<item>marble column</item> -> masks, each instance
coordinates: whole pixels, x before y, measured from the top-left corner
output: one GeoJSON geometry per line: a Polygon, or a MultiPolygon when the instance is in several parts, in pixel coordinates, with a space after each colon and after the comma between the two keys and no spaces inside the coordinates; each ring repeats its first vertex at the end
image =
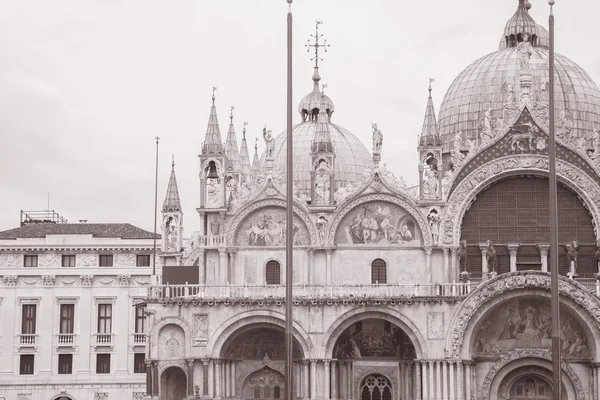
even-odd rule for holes
{"type": "Polygon", "coordinates": [[[324,382],[323,380],[324,387],[324,391],[323,389],[325,399],[330,399],[331,395],[330,388],[331,388],[330,381],[330,360],[326,359],[324,361],[323,359],[324,369],[324,382]]]}
{"type": "Polygon", "coordinates": [[[434,363],[436,367],[436,380],[435,378],[436,384],[436,393],[435,398],[439,400],[442,396],[442,382],[445,381],[445,377],[442,376],[442,363],[446,364],[441,361],[437,361],[434,363]]]}
{"type": "Polygon", "coordinates": [[[310,399],[313,400],[317,398],[317,392],[316,394],[317,387],[316,383],[317,375],[317,360],[312,359],[311,361],[310,359],[310,399]]]}
{"type": "Polygon", "coordinates": [[[153,361],[153,377],[154,375],[153,384],[153,396],[158,396],[160,395],[159,390],[159,383],[160,377],[158,371],[158,366],[157,361],[153,361]]]}
{"type": "Polygon", "coordinates": [[[221,391],[222,385],[222,379],[221,372],[222,360],[220,359],[214,359],[215,367],[215,399],[221,399],[222,397],[221,391]]]}
{"type": "Polygon", "coordinates": [[[234,397],[236,396],[236,361],[232,360],[230,364],[231,387],[230,390],[231,396],[234,397]]]}
{"type": "Polygon", "coordinates": [[[335,360],[331,360],[331,397],[333,400],[337,400],[338,398],[338,387],[337,389],[338,384],[337,369],[337,360],[333,359],[335,360]]]}
{"type": "Polygon", "coordinates": [[[430,398],[434,398],[435,392],[435,368],[434,361],[428,361],[428,365],[429,369],[428,373],[429,381],[429,394],[430,398]]]}
{"type": "Polygon", "coordinates": [[[190,358],[191,359],[187,359],[188,370],[187,383],[187,395],[189,396],[193,396],[194,394],[193,376],[194,376],[193,372],[194,368],[194,359],[190,358]]]}
{"type": "Polygon", "coordinates": [[[414,395],[416,400],[421,400],[422,398],[422,388],[423,384],[421,378],[421,374],[420,361],[415,361],[413,365],[414,375],[413,385],[414,391],[414,395]]]}
{"type": "Polygon", "coordinates": [[[340,370],[340,392],[339,397],[344,400],[348,399],[347,390],[347,377],[346,370],[347,362],[342,360],[339,364],[340,370]]]}
{"type": "Polygon", "coordinates": [[[466,400],[470,400],[471,398],[471,386],[472,382],[471,369],[471,363],[470,361],[466,361],[464,362],[465,366],[465,398],[466,400]]]}
{"type": "Polygon", "coordinates": [[[519,248],[519,244],[508,244],[507,247],[509,252],[510,258],[510,272],[516,272],[517,270],[517,253],[519,248]]]}
{"type": "Polygon", "coordinates": [[[600,398],[600,363],[597,362],[592,364],[593,366],[593,371],[595,371],[595,373],[594,378],[595,376],[594,382],[595,392],[594,390],[595,395],[591,397],[594,398],[600,398]]]}
{"type": "Polygon", "coordinates": [[[456,282],[458,281],[458,276],[459,274],[457,262],[457,253],[458,249],[457,247],[453,247],[452,249],[451,247],[451,267],[452,271],[451,274],[452,278],[451,282],[455,283],[456,282]]]}
{"type": "Polygon", "coordinates": [[[309,361],[307,360],[302,360],[303,370],[303,399],[309,399],[310,394],[309,385],[310,380],[309,375],[309,361]]]}
{"type": "Polygon", "coordinates": [[[328,248],[324,251],[326,251],[326,285],[330,285],[332,281],[332,253],[333,249],[329,248],[328,248]]]}
{"type": "Polygon", "coordinates": [[[152,391],[153,385],[153,378],[152,361],[147,359],[145,359],[146,371],[146,395],[152,396],[153,395],[152,391]]]}
{"type": "Polygon", "coordinates": [[[309,249],[308,250],[309,259],[308,266],[308,277],[307,281],[311,284],[316,284],[315,273],[315,261],[314,256],[315,250],[311,248],[309,249]]]}
{"type": "Polygon", "coordinates": [[[423,190],[423,183],[424,167],[423,165],[419,165],[418,169],[419,175],[419,198],[422,199],[424,195],[423,190]]]}
{"type": "Polygon", "coordinates": [[[429,384],[428,375],[428,370],[427,372],[428,365],[427,361],[423,361],[421,362],[422,372],[422,392],[423,400],[429,400],[430,398],[429,384]]]}
{"type": "Polygon", "coordinates": [[[202,396],[206,397],[207,396],[209,395],[208,389],[209,379],[209,362],[210,360],[206,358],[202,358],[203,369],[202,390],[201,389],[202,396]]]}
{"type": "Polygon", "coordinates": [[[456,396],[458,400],[463,400],[464,398],[464,374],[462,361],[457,361],[456,366],[457,364],[457,382],[456,389],[457,387],[456,396]]]}
{"type": "Polygon", "coordinates": [[[432,264],[431,260],[432,248],[430,247],[423,247],[424,252],[425,250],[426,258],[426,274],[427,278],[426,279],[426,283],[431,284],[432,282],[432,264]]]}
{"type": "Polygon", "coordinates": [[[228,250],[230,261],[230,266],[229,283],[234,284],[239,284],[243,283],[243,275],[240,276],[239,272],[236,265],[236,261],[237,249],[233,248],[229,248],[228,250]]]}
{"type": "Polygon", "coordinates": [[[218,248],[219,256],[219,267],[216,273],[215,280],[217,285],[223,285],[227,284],[228,279],[227,272],[228,267],[227,262],[227,253],[225,248],[218,248]]]}
{"type": "Polygon", "coordinates": [[[451,400],[455,400],[455,392],[456,388],[454,376],[454,368],[455,362],[453,361],[449,361],[449,377],[450,391],[450,395],[449,399],[451,400]]]}
{"type": "Polygon", "coordinates": [[[232,362],[227,360],[223,362],[224,374],[224,380],[223,378],[225,388],[224,393],[225,391],[225,397],[228,398],[231,396],[230,391],[232,377],[231,379],[231,374],[230,363],[232,362]]]}
{"type": "Polygon", "coordinates": [[[483,281],[487,280],[487,275],[489,271],[488,269],[487,254],[487,244],[483,243],[485,244],[479,244],[482,260],[482,279],[483,281]]]}
{"type": "MultiPolygon", "coordinates": [[[[442,379],[443,383],[442,384],[443,388],[442,393],[442,399],[444,400],[448,400],[448,363],[447,361],[443,361],[443,368],[442,379]]],[[[450,383],[450,387],[452,391],[452,383],[450,383]]]]}
{"type": "Polygon", "coordinates": [[[212,360],[209,360],[210,364],[209,365],[207,377],[208,377],[208,397],[212,399],[214,396],[215,390],[214,386],[215,380],[214,375],[215,377],[215,361],[211,359],[212,360]]]}
{"type": "Polygon", "coordinates": [[[449,261],[449,250],[448,248],[444,248],[442,249],[443,255],[443,260],[444,270],[445,282],[448,283],[452,282],[452,274],[451,267],[449,261]]]}
{"type": "Polygon", "coordinates": [[[541,270],[545,272],[548,272],[548,254],[550,246],[551,245],[545,244],[538,244],[538,248],[540,253],[541,266],[541,270]]]}

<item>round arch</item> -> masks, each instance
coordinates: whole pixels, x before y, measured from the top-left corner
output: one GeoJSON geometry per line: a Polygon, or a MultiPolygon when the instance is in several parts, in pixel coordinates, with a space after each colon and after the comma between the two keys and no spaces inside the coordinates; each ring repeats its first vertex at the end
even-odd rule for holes
{"type": "MultiPolygon", "coordinates": [[[[219,358],[222,352],[223,347],[229,338],[241,329],[249,325],[258,324],[270,324],[285,329],[285,315],[278,312],[267,310],[260,310],[258,311],[248,311],[240,313],[226,321],[219,327],[211,337],[207,345],[207,349],[211,349],[210,356],[215,358],[219,358]]],[[[300,345],[305,358],[314,358],[314,352],[313,345],[309,336],[305,330],[295,321],[293,323],[294,337],[300,345]]]]}
{"type": "Polygon", "coordinates": [[[341,210],[336,215],[330,226],[326,241],[328,246],[335,246],[335,237],[341,222],[347,214],[357,207],[368,202],[379,201],[387,202],[398,206],[403,209],[415,219],[421,232],[424,246],[432,246],[432,238],[431,229],[424,216],[416,207],[413,200],[405,199],[399,195],[382,194],[370,194],[359,197],[345,204],[341,210]]]}
{"type": "Polygon", "coordinates": [[[378,371],[376,372],[370,371],[362,373],[359,377],[355,382],[356,385],[355,390],[359,397],[357,397],[362,399],[362,386],[364,385],[365,381],[368,377],[377,375],[381,376],[387,380],[387,384],[391,389],[391,398],[393,399],[398,398],[399,389],[397,379],[392,379],[386,372],[378,371]]]}
{"type": "MultiPolygon", "coordinates": [[[[505,273],[485,282],[468,295],[456,311],[450,322],[446,340],[446,349],[447,357],[469,359],[471,355],[471,346],[479,321],[498,305],[510,299],[518,298],[524,295],[549,298],[550,285],[550,273],[535,271],[505,273]]],[[[586,331],[588,343],[592,345],[591,352],[594,359],[600,359],[600,346],[595,345],[600,342],[600,300],[579,283],[560,276],[559,281],[559,290],[561,297],[561,305],[567,308],[586,331]]]]}
{"type": "Polygon", "coordinates": [[[192,331],[188,323],[184,319],[179,317],[169,316],[170,317],[165,317],[155,322],[151,328],[149,334],[152,339],[152,344],[150,356],[154,357],[158,355],[158,336],[162,328],[167,325],[172,324],[177,326],[181,328],[184,332],[185,337],[184,341],[185,357],[186,358],[190,357],[191,353],[191,345],[192,331]]]}
{"type": "Polygon", "coordinates": [[[400,313],[390,307],[380,306],[366,306],[358,309],[351,310],[337,318],[335,323],[326,331],[323,337],[323,344],[319,356],[328,359],[332,359],[336,342],[342,333],[354,323],[365,319],[374,318],[380,318],[390,322],[396,325],[403,330],[410,339],[415,349],[416,355],[416,359],[422,359],[427,357],[425,346],[426,341],[417,328],[410,320],[400,313]]]}
{"type": "MultiPolygon", "coordinates": [[[[443,236],[443,244],[459,246],[461,226],[464,216],[471,203],[479,193],[491,184],[505,178],[520,175],[533,175],[547,178],[549,171],[549,159],[544,156],[525,154],[511,155],[493,160],[477,168],[461,181],[451,194],[442,218],[443,236]]],[[[596,237],[599,237],[600,205],[600,186],[585,172],[573,165],[562,160],[557,160],[556,172],[558,180],[576,193],[581,198],[591,214],[594,222],[596,237]]]]}
{"type": "MultiPolygon", "coordinates": [[[[233,219],[227,228],[226,242],[228,247],[236,246],[235,238],[241,225],[248,216],[257,210],[267,207],[272,206],[285,209],[287,205],[285,200],[281,199],[266,199],[257,201],[240,210],[233,219]]],[[[313,246],[317,244],[317,236],[314,225],[306,213],[294,203],[293,212],[304,224],[308,232],[310,240],[310,246],[313,246]]]]}
{"type": "Polygon", "coordinates": [[[187,372],[185,368],[178,364],[167,364],[162,366],[158,373],[159,377],[158,381],[159,383],[159,392],[161,395],[161,399],[163,394],[170,389],[172,391],[178,392],[178,394],[182,394],[185,396],[187,389],[187,385],[189,377],[187,372]],[[169,371],[176,372],[182,378],[186,380],[182,386],[182,382],[178,382],[169,384],[169,371]]]}
{"type": "MultiPolygon", "coordinates": [[[[506,374],[506,375],[501,381],[496,392],[499,399],[509,398],[512,389],[519,380],[526,378],[536,377],[546,382],[550,386],[552,387],[553,379],[552,371],[539,365],[528,362],[527,364],[516,368],[506,374]]],[[[563,398],[567,398],[568,391],[563,382],[562,387],[563,398]]],[[[493,397],[491,393],[490,397],[493,397]]]]}
{"type": "MultiPolygon", "coordinates": [[[[498,396],[498,392],[505,389],[500,387],[510,374],[525,366],[530,367],[538,367],[545,370],[552,371],[552,355],[549,350],[539,349],[526,349],[511,352],[501,357],[491,366],[485,376],[480,388],[480,392],[476,398],[483,400],[501,400],[498,396]]],[[[567,391],[567,399],[585,400],[585,393],[582,383],[577,374],[564,360],[562,363],[562,380],[563,386],[567,391]]]]}
{"type": "Polygon", "coordinates": [[[50,398],[50,400],[64,400],[62,399],[69,400],[75,400],[75,398],[73,395],[64,393],[61,393],[50,398]]]}

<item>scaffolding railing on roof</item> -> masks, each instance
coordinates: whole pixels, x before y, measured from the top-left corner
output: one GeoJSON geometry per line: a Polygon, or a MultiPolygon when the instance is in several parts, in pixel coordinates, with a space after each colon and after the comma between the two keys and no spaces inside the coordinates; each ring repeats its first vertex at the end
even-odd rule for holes
{"type": "Polygon", "coordinates": [[[21,226],[31,223],[69,223],[66,219],[58,214],[55,210],[29,211],[25,211],[21,210],[21,226]]]}

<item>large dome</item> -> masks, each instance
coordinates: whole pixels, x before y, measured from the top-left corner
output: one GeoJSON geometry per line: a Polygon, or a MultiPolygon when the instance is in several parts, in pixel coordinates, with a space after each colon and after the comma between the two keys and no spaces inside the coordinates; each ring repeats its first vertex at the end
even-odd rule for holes
{"type": "MultiPolygon", "coordinates": [[[[503,110],[510,94],[508,87],[512,87],[517,96],[520,92],[519,75],[519,57],[515,46],[522,41],[521,30],[529,29],[535,32],[530,63],[532,79],[531,96],[534,101],[547,101],[547,84],[549,80],[549,52],[547,48],[547,30],[533,22],[528,24],[522,23],[523,19],[532,19],[524,10],[520,9],[515,15],[521,18],[520,25],[515,24],[515,17],[509,21],[498,51],[487,55],[474,62],[458,75],[449,88],[441,105],[438,124],[445,151],[449,151],[450,143],[458,132],[462,132],[464,138],[472,139],[477,137],[486,111],[491,108],[491,118],[504,118],[503,110]]],[[[555,92],[557,119],[563,110],[571,117],[574,126],[573,133],[575,137],[580,137],[597,128],[600,121],[600,91],[589,75],[577,64],[563,55],[555,54],[555,92]]]]}
{"type": "MultiPolygon", "coordinates": [[[[335,156],[334,167],[334,190],[342,186],[346,186],[347,181],[354,182],[363,178],[365,170],[373,167],[372,156],[362,142],[353,134],[339,125],[328,123],[329,130],[335,156]]],[[[311,184],[311,144],[314,139],[318,123],[314,121],[306,121],[294,126],[292,130],[294,158],[294,181],[300,190],[308,194],[311,184]]],[[[274,150],[275,168],[285,174],[287,170],[287,131],[284,131],[275,138],[274,150]]],[[[264,153],[261,159],[261,165],[264,165],[264,153]]]]}

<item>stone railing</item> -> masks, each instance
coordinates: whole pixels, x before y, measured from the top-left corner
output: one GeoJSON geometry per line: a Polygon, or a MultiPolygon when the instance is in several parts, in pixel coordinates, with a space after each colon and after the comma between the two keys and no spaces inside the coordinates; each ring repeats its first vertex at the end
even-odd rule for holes
{"type": "Polygon", "coordinates": [[[144,333],[134,333],[133,336],[133,344],[136,345],[141,345],[146,343],[146,334],[144,333]]]}
{"type": "Polygon", "coordinates": [[[62,345],[74,345],[75,339],[75,334],[71,333],[65,334],[67,333],[58,333],[56,339],[57,339],[57,343],[59,346],[62,345]]]}
{"type": "MultiPolygon", "coordinates": [[[[441,283],[424,285],[418,284],[353,285],[295,285],[293,291],[294,299],[322,299],[367,298],[372,299],[426,297],[464,297],[476,286],[469,283],[441,283]]],[[[230,285],[222,286],[200,285],[158,285],[148,287],[148,300],[156,300],[180,298],[231,299],[285,298],[285,285],[246,285],[242,286],[230,285]]]]}
{"type": "Polygon", "coordinates": [[[21,334],[19,335],[20,339],[19,341],[21,346],[35,346],[36,344],[36,340],[37,334],[21,334]]]}
{"type": "Polygon", "coordinates": [[[97,333],[96,336],[96,344],[99,345],[111,345],[113,341],[113,334],[111,333],[97,333]]]}

